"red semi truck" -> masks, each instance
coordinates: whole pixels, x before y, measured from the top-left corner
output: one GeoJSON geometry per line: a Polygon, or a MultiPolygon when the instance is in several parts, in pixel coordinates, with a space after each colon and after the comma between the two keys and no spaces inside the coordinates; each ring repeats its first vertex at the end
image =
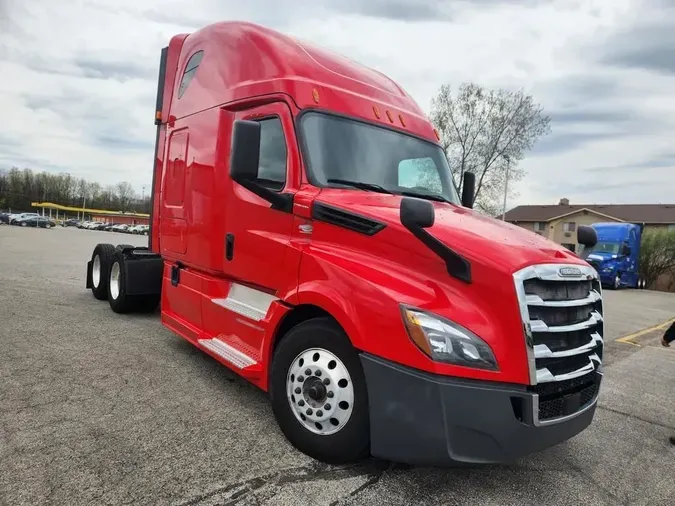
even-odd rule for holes
{"type": "MultiPolygon", "coordinates": [[[[276,420],[291,444],[312,457],[331,463],[351,461],[369,454],[385,459],[423,465],[504,462],[557,444],[585,430],[594,416],[602,375],[603,327],[602,294],[596,271],[571,251],[522,229],[472,211],[474,179],[468,172],[460,199],[437,132],[416,103],[400,86],[382,74],[343,57],[253,24],[225,21],[173,37],[161,53],[155,122],[157,126],[149,247],[97,245],[87,266],[87,287],[116,312],[153,311],[160,305],[162,324],[269,394],[276,420]]],[[[580,228],[578,242],[592,246],[596,239],[592,230],[580,228]]]]}

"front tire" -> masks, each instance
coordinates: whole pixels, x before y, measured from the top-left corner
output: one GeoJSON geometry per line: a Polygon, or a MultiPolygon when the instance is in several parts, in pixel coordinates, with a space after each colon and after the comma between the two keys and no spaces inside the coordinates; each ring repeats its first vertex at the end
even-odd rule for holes
{"type": "Polygon", "coordinates": [[[340,464],[359,460],[368,455],[370,442],[368,400],[365,379],[358,354],[341,328],[331,318],[319,318],[303,322],[290,330],[283,338],[275,351],[270,374],[270,396],[276,420],[287,439],[299,450],[313,458],[329,464],[340,464]]]}
{"type": "Polygon", "coordinates": [[[612,288],[615,290],[619,290],[621,286],[621,279],[620,274],[617,274],[613,282],[612,288]]]}

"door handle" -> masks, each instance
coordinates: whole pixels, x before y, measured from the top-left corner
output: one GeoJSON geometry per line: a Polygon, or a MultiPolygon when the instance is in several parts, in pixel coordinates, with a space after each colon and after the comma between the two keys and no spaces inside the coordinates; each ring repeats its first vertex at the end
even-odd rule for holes
{"type": "Polygon", "coordinates": [[[227,235],[226,233],[225,244],[225,255],[227,260],[230,261],[233,259],[234,249],[234,234],[230,233],[228,233],[227,235]]]}
{"type": "Polygon", "coordinates": [[[174,287],[178,285],[180,282],[180,271],[183,267],[183,265],[179,262],[177,262],[177,263],[171,266],[171,283],[174,287]]]}

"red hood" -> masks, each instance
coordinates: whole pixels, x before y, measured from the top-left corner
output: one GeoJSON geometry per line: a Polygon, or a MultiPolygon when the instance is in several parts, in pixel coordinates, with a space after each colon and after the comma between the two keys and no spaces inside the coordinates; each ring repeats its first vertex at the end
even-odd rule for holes
{"type": "MultiPolygon", "coordinates": [[[[570,251],[555,243],[521,227],[481,215],[475,211],[441,202],[433,202],[435,209],[435,223],[427,231],[458,253],[470,260],[475,259],[482,263],[491,264],[500,271],[513,272],[528,265],[540,263],[586,263],[570,251]]],[[[402,227],[399,213],[401,197],[382,194],[340,190],[323,189],[318,200],[387,223],[390,227],[402,227]]]]}

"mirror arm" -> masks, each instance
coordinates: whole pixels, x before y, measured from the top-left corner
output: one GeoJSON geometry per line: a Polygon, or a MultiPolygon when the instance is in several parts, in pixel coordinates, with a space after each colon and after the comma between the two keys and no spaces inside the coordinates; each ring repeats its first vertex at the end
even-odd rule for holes
{"type": "Polygon", "coordinates": [[[290,193],[279,193],[264,186],[254,181],[246,180],[237,183],[270,203],[272,209],[279,210],[284,212],[291,213],[293,208],[294,194],[290,193]]]}
{"type": "MultiPolygon", "coordinates": [[[[447,271],[449,275],[467,283],[472,283],[471,266],[470,262],[465,258],[447,246],[442,242],[430,234],[425,228],[432,226],[434,222],[433,215],[433,207],[431,216],[427,216],[420,219],[419,215],[415,217],[414,207],[420,207],[413,205],[416,199],[408,197],[404,197],[401,202],[400,215],[401,224],[429,249],[445,262],[447,271]]],[[[432,207],[427,201],[425,204],[432,207]]]]}

